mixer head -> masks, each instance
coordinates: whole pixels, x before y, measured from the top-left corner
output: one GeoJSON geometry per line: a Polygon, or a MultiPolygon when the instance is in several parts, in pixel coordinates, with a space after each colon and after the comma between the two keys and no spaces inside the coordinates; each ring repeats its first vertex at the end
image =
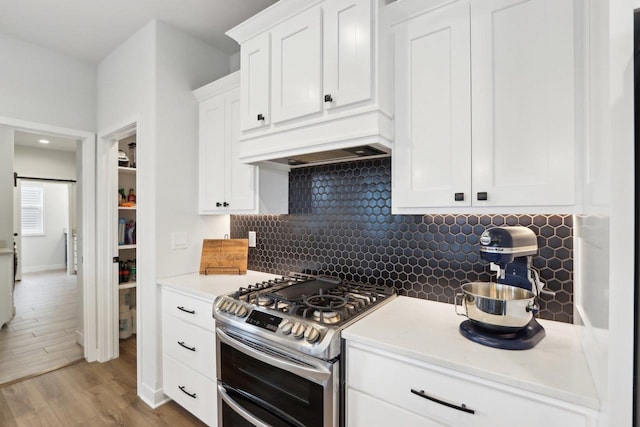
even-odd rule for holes
{"type": "Polygon", "coordinates": [[[502,226],[490,228],[484,231],[480,238],[480,255],[481,259],[487,262],[496,263],[502,270],[517,257],[531,256],[536,254],[538,250],[537,239],[535,233],[526,227],[518,226],[502,226]]]}

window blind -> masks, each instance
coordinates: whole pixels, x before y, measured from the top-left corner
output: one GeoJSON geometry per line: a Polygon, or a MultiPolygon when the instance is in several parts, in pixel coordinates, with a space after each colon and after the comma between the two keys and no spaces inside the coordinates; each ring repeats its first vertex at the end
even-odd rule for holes
{"type": "Polygon", "coordinates": [[[43,189],[41,185],[23,183],[21,187],[21,210],[22,234],[25,235],[41,234],[44,232],[43,227],[43,189]]]}

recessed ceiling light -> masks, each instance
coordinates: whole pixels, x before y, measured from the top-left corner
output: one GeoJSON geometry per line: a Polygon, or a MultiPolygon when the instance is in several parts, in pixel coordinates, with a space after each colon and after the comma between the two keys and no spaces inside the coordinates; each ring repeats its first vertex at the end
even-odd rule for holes
{"type": "Polygon", "coordinates": [[[37,142],[44,144],[49,144],[50,142],[50,141],[45,139],[41,139],[37,142]]]}

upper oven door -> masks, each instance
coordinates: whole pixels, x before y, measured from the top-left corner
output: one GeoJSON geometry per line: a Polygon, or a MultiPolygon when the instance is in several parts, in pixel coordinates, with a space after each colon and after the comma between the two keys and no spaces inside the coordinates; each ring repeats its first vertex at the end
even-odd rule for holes
{"type": "Polygon", "coordinates": [[[256,420],[271,426],[291,426],[322,427],[337,425],[337,400],[333,391],[338,365],[302,355],[293,356],[238,335],[223,328],[217,328],[218,365],[217,372],[220,385],[220,425],[225,427],[241,425],[231,420],[241,417],[255,425],[260,425],[256,420]]]}

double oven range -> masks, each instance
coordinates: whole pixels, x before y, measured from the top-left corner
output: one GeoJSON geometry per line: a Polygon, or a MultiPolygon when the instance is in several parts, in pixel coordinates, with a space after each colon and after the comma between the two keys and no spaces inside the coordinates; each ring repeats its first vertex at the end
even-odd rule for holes
{"type": "Polygon", "coordinates": [[[216,320],[218,399],[218,425],[226,427],[261,426],[280,426],[330,427],[342,425],[344,416],[343,361],[341,330],[396,296],[392,289],[365,284],[342,281],[334,278],[293,274],[286,277],[255,284],[217,298],[214,303],[213,314],[216,320]]]}

